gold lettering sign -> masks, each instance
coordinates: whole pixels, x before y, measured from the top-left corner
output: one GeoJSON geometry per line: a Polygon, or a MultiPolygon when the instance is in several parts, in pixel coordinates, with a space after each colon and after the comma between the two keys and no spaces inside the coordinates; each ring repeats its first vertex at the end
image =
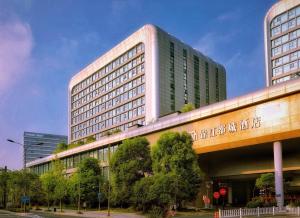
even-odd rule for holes
{"type": "Polygon", "coordinates": [[[215,127],[197,130],[193,130],[189,132],[195,142],[201,139],[206,139],[224,135],[227,134],[232,134],[236,133],[240,131],[251,130],[257,129],[257,128],[261,127],[261,117],[252,117],[254,118],[249,118],[238,121],[233,121],[226,124],[221,124],[215,127]]]}

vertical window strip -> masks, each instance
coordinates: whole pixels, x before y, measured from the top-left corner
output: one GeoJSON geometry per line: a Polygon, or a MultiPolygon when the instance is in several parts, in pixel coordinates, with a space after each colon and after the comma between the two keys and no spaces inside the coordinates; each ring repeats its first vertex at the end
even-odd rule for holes
{"type": "Polygon", "coordinates": [[[208,62],[205,62],[205,75],[206,91],[206,104],[209,104],[209,67],[208,62]]]}
{"type": "Polygon", "coordinates": [[[170,96],[171,102],[170,108],[171,106],[171,111],[175,111],[175,74],[174,51],[174,43],[172,42],[170,42],[170,88],[171,92],[170,96]]]}
{"type": "Polygon", "coordinates": [[[199,65],[199,58],[196,56],[194,56],[194,93],[195,103],[195,107],[198,108],[200,107],[200,82],[199,65]]]}
{"type": "Polygon", "coordinates": [[[183,49],[183,71],[184,87],[184,103],[187,104],[188,102],[188,97],[187,82],[187,50],[183,49]]]}
{"type": "Polygon", "coordinates": [[[219,99],[219,71],[217,67],[216,69],[216,100],[218,103],[219,99]]]}

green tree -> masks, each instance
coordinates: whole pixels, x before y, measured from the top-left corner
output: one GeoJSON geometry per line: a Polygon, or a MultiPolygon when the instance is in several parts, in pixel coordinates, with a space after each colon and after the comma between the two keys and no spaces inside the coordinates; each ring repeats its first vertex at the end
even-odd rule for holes
{"type": "Polygon", "coordinates": [[[76,143],[78,145],[76,146],[81,146],[85,144],[84,141],[81,140],[76,143]]]}
{"type": "Polygon", "coordinates": [[[136,138],[128,139],[123,141],[123,143],[119,146],[117,150],[113,155],[111,159],[110,164],[112,175],[112,199],[115,204],[123,206],[127,206],[130,202],[130,198],[132,195],[132,190],[134,183],[144,177],[147,173],[151,172],[151,159],[150,152],[149,143],[146,138],[142,137],[138,137],[136,138]]]}
{"type": "Polygon", "coordinates": [[[42,190],[42,184],[40,178],[37,174],[31,173],[30,174],[30,185],[29,192],[28,196],[30,197],[30,203],[37,206],[42,203],[44,202],[45,196],[42,190]]]}
{"type": "Polygon", "coordinates": [[[77,206],[78,212],[80,212],[80,202],[81,196],[80,183],[80,179],[78,171],[74,173],[70,177],[67,182],[68,186],[67,190],[72,200],[72,202],[73,200],[75,207],[77,203],[77,206]]]}
{"type": "Polygon", "coordinates": [[[160,213],[164,216],[166,216],[168,210],[170,205],[176,204],[176,194],[178,194],[177,187],[178,189],[178,177],[173,173],[166,173],[168,174],[160,173],[156,173],[152,176],[143,178],[135,183],[134,188],[134,193],[132,199],[136,209],[145,212],[150,211],[154,208],[160,208],[160,213]]]}
{"type": "Polygon", "coordinates": [[[191,111],[195,109],[195,106],[191,103],[186,103],[188,104],[184,104],[181,109],[180,111],[183,113],[191,111]]]}
{"type": "Polygon", "coordinates": [[[137,210],[142,210],[143,212],[147,212],[151,207],[153,202],[151,197],[149,194],[150,187],[154,184],[154,178],[153,176],[150,176],[142,178],[140,180],[136,181],[133,187],[133,194],[131,198],[132,202],[137,210]]]}
{"type": "Polygon", "coordinates": [[[51,169],[53,173],[52,175],[53,175],[55,180],[54,195],[53,197],[55,201],[58,200],[59,202],[60,211],[62,212],[62,202],[63,198],[67,195],[67,179],[66,179],[63,165],[60,160],[54,160],[52,163],[53,168],[51,169]]]}
{"type": "Polygon", "coordinates": [[[29,196],[32,202],[36,202],[38,197],[42,197],[40,184],[38,180],[39,179],[37,175],[30,172],[26,169],[23,170],[10,172],[8,176],[8,180],[7,184],[8,186],[9,198],[12,203],[13,207],[18,207],[20,204],[20,200],[22,196],[29,196]]]}
{"type": "Polygon", "coordinates": [[[78,143],[70,143],[69,145],[68,143],[68,148],[66,149],[70,149],[80,146],[78,143]]]}
{"type": "Polygon", "coordinates": [[[91,143],[96,141],[96,140],[95,136],[90,136],[86,138],[86,144],[91,143]]]}
{"type": "Polygon", "coordinates": [[[8,189],[7,184],[8,186],[9,173],[11,172],[7,171],[7,168],[0,168],[0,197],[1,195],[0,200],[0,209],[1,207],[5,208],[6,207],[7,199],[8,189]]]}
{"type": "Polygon", "coordinates": [[[151,154],[153,163],[152,167],[154,174],[162,174],[168,177],[167,181],[173,181],[170,185],[170,187],[174,187],[173,185],[175,184],[174,194],[175,193],[174,199],[175,203],[180,205],[183,200],[192,200],[196,197],[201,181],[201,171],[198,164],[197,157],[192,147],[193,142],[191,136],[185,132],[181,133],[175,132],[168,132],[161,135],[157,143],[153,148],[151,154]]]}
{"type": "Polygon", "coordinates": [[[266,195],[268,195],[270,192],[274,191],[274,174],[272,173],[267,173],[265,174],[261,174],[259,178],[256,179],[256,181],[255,185],[258,189],[263,190],[264,190],[266,195]]]}
{"type": "Polygon", "coordinates": [[[80,190],[80,198],[88,203],[89,206],[95,206],[97,202],[97,194],[99,190],[99,183],[101,183],[101,170],[97,159],[93,158],[85,158],[80,164],[78,168],[78,175],[80,190]]]}
{"type": "Polygon", "coordinates": [[[48,211],[50,208],[50,201],[54,200],[55,198],[55,191],[56,183],[55,176],[52,170],[49,171],[41,175],[40,180],[41,178],[42,187],[46,195],[47,205],[48,211]]]}
{"type": "Polygon", "coordinates": [[[53,153],[56,154],[60,152],[64,151],[68,149],[68,145],[64,142],[60,142],[62,143],[58,143],[55,150],[54,149],[53,153]]]}

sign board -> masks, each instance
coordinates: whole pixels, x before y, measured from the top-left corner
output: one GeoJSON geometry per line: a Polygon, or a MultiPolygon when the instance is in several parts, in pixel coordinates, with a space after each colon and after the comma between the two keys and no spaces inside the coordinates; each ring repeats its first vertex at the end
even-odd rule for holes
{"type": "Polygon", "coordinates": [[[30,197],[28,196],[22,196],[21,198],[21,202],[24,204],[31,202],[30,201],[30,197]]]}
{"type": "Polygon", "coordinates": [[[98,192],[97,195],[98,193],[98,199],[100,200],[102,197],[102,193],[98,192]]]}

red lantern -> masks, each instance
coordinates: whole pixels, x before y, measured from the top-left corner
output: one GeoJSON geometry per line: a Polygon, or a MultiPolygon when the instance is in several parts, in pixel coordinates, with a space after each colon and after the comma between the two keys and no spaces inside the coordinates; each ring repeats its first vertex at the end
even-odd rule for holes
{"type": "Polygon", "coordinates": [[[220,197],[220,193],[219,192],[215,192],[214,191],[213,196],[215,199],[219,199],[220,197]]]}
{"type": "Polygon", "coordinates": [[[221,188],[219,191],[222,196],[225,196],[227,194],[227,190],[225,188],[221,188]]]}

